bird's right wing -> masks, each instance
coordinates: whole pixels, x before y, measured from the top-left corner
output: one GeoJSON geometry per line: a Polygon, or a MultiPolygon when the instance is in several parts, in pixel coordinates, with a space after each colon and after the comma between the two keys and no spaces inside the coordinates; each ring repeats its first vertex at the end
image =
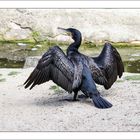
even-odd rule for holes
{"type": "Polygon", "coordinates": [[[104,46],[103,50],[102,51],[98,57],[93,58],[93,59],[95,62],[97,64],[104,74],[108,82],[106,83],[108,84],[104,84],[104,87],[107,89],[109,89],[112,85],[117,79],[117,76],[121,77],[124,71],[124,66],[120,55],[118,51],[109,43],[105,43],[104,46]]]}
{"type": "Polygon", "coordinates": [[[31,85],[30,89],[32,89],[35,85],[39,85],[47,81],[51,80],[58,85],[69,92],[72,92],[72,88],[74,73],[74,68],[72,63],[71,62],[63,52],[58,46],[53,46],[55,47],[50,48],[42,57],[39,61],[38,64],[24,84],[25,84],[25,88],[27,88],[31,85]]]}

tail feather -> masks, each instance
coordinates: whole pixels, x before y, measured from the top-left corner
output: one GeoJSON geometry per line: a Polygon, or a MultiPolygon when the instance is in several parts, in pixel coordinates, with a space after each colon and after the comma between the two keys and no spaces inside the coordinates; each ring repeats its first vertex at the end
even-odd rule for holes
{"type": "Polygon", "coordinates": [[[93,95],[92,98],[92,100],[95,105],[95,107],[103,109],[110,108],[112,107],[112,104],[110,103],[105,99],[98,95],[93,95]]]}

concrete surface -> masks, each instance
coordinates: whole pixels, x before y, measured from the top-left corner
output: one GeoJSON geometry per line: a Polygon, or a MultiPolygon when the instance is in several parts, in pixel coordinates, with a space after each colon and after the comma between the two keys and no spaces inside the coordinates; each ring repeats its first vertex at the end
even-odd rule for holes
{"type": "Polygon", "coordinates": [[[109,101],[113,104],[112,108],[104,110],[95,108],[90,99],[82,100],[75,102],[69,102],[63,99],[72,98],[73,95],[69,94],[61,89],[54,91],[52,87],[55,85],[51,81],[36,87],[32,90],[24,89],[23,84],[29,75],[33,68],[29,68],[27,69],[0,69],[0,79],[6,78],[4,82],[4,80],[0,82],[0,131],[140,131],[140,83],[139,79],[136,81],[132,80],[132,81],[123,80],[125,76],[128,75],[135,75],[133,74],[125,73],[122,79],[123,81],[119,81],[114,84],[111,89],[107,90],[100,86],[98,88],[102,95],[109,101]],[[16,70],[19,73],[14,74],[16,70]]]}

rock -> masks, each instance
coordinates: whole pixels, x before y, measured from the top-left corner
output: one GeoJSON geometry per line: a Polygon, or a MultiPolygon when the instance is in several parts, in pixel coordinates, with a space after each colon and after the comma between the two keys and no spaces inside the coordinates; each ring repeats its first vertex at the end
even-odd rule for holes
{"type": "Polygon", "coordinates": [[[131,56],[135,57],[139,57],[140,55],[140,54],[132,54],[131,56]]]}
{"type": "Polygon", "coordinates": [[[41,48],[43,46],[41,45],[37,45],[35,46],[41,48]]]}
{"type": "Polygon", "coordinates": [[[38,62],[41,57],[39,56],[36,56],[32,57],[27,57],[25,61],[24,68],[32,67],[36,67],[36,66],[38,62]]]}
{"type": "Polygon", "coordinates": [[[132,61],[136,60],[133,58],[128,59],[131,61],[132,61]]]}
{"type": "Polygon", "coordinates": [[[73,41],[70,36],[64,35],[59,35],[54,38],[52,39],[54,40],[64,42],[72,42],[73,41]]]}
{"type": "Polygon", "coordinates": [[[33,48],[30,50],[35,51],[37,50],[37,48],[33,48]]]}
{"type": "Polygon", "coordinates": [[[10,29],[10,30],[6,32],[3,36],[5,40],[18,40],[27,39],[31,39],[32,38],[31,35],[31,31],[23,29],[10,29]]]}
{"type": "Polygon", "coordinates": [[[139,29],[140,21],[140,9],[42,9],[44,10],[36,9],[0,9],[0,31],[1,35],[5,40],[32,39],[33,37],[39,41],[50,39],[50,40],[65,41],[71,41],[62,35],[55,37],[59,32],[56,28],[60,26],[66,28],[70,27],[74,27],[78,29],[82,32],[83,38],[84,40],[92,42],[102,42],[106,40],[117,42],[129,42],[137,44],[140,44],[140,27],[139,29]]]}
{"type": "Polygon", "coordinates": [[[133,42],[129,42],[132,44],[140,45],[140,41],[131,41],[133,42]]]}
{"type": "Polygon", "coordinates": [[[22,47],[26,47],[28,45],[25,43],[17,43],[18,46],[22,47]]]}

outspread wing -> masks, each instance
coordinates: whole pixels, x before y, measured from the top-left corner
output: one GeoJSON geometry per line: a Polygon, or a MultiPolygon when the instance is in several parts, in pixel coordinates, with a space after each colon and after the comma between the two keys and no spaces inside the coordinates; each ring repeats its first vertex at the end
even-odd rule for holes
{"type": "Polygon", "coordinates": [[[99,67],[101,69],[107,80],[107,83],[103,86],[107,89],[109,89],[116,80],[118,75],[120,77],[121,77],[124,71],[124,66],[121,58],[120,55],[116,49],[109,43],[105,43],[104,47],[101,53],[98,57],[94,58],[93,58],[95,62],[99,67]]]}
{"type": "Polygon", "coordinates": [[[31,86],[30,89],[32,89],[35,85],[39,85],[47,81],[52,80],[53,80],[53,82],[60,86],[64,89],[70,92],[72,92],[72,87],[74,74],[74,70],[73,65],[71,62],[63,52],[58,46],[55,46],[51,48],[42,56],[43,57],[39,60],[38,64],[24,84],[25,84],[25,88],[27,88],[30,86],[31,86]]]}

